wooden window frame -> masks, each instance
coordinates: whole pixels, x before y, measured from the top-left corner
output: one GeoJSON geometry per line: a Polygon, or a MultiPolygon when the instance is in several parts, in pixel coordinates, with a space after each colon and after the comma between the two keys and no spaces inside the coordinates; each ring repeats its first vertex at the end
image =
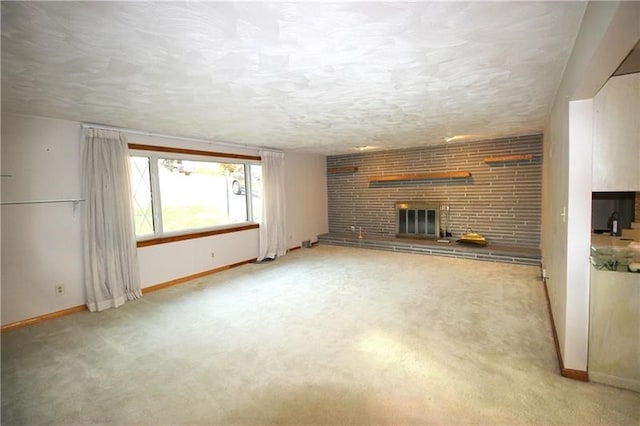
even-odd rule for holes
{"type": "MultiPolygon", "coordinates": [[[[259,228],[259,224],[255,223],[240,224],[228,226],[222,225],[214,229],[209,229],[202,231],[187,232],[174,235],[170,235],[138,240],[135,244],[138,248],[187,240],[244,231],[259,228]]],[[[209,151],[178,148],[143,144],[129,143],[127,148],[131,151],[147,151],[159,153],[168,153],[184,155],[191,155],[216,158],[251,161],[261,161],[261,157],[257,156],[209,151]]]]}

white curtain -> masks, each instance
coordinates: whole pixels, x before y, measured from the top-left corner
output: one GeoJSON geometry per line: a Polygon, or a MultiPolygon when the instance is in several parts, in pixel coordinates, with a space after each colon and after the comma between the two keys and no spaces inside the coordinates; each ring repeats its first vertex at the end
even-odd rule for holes
{"type": "Polygon", "coordinates": [[[84,270],[85,276],[86,304],[90,311],[99,311],[124,304],[128,300],[133,300],[142,296],[137,259],[135,228],[133,218],[128,149],[127,141],[124,135],[116,131],[93,129],[84,129],[81,157],[82,161],[81,172],[83,186],[82,190],[85,203],[83,223],[84,270]]]}
{"type": "Polygon", "coordinates": [[[260,244],[258,262],[267,259],[272,259],[286,254],[285,179],[284,160],[284,153],[271,151],[260,151],[260,155],[262,160],[262,180],[263,188],[262,203],[263,207],[262,214],[262,219],[260,225],[260,244]]]}

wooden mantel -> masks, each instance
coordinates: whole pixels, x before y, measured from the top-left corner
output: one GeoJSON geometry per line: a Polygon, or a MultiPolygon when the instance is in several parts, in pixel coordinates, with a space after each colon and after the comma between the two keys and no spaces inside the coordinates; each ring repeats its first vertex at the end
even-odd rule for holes
{"type": "Polygon", "coordinates": [[[453,171],[451,172],[436,172],[412,174],[394,175],[370,176],[368,177],[369,182],[389,182],[400,181],[423,180],[450,179],[463,179],[471,176],[471,171],[453,171]]]}
{"type": "Polygon", "coordinates": [[[358,167],[356,166],[346,166],[342,167],[338,167],[328,168],[327,171],[328,174],[349,173],[354,173],[358,171],[358,167]]]}
{"type": "Polygon", "coordinates": [[[533,154],[516,154],[514,155],[508,155],[488,157],[484,158],[482,162],[488,163],[509,162],[528,161],[532,161],[534,156],[533,154]]]}

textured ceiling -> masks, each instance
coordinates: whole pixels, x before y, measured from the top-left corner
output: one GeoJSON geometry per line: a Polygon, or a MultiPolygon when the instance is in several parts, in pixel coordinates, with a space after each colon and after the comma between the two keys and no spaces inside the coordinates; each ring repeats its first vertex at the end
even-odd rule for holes
{"type": "Polygon", "coordinates": [[[386,149],[441,144],[445,136],[464,135],[473,139],[529,134],[542,131],[584,12],[584,2],[481,2],[263,3],[69,2],[64,3],[2,2],[2,109],[6,111],[98,123],[165,134],[234,143],[331,154],[344,153],[364,145],[386,149]]]}

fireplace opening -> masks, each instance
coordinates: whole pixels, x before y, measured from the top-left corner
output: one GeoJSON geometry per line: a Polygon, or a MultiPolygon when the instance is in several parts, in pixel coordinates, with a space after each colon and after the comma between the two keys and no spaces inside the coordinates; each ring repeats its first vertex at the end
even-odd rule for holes
{"type": "Polygon", "coordinates": [[[395,204],[396,210],[396,233],[397,237],[423,238],[438,238],[440,233],[439,215],[440,211],[440,203],[408,202],[398,202],[395,204]]]}

